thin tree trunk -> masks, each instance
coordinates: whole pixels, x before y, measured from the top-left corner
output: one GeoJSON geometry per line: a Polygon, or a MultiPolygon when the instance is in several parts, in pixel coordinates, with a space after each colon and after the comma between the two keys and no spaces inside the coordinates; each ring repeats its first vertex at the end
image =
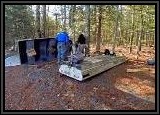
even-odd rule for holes
{"type": "Polygon", "coordinates": [[[132,47],[134,35],[134,20],[135,10],[135,6],[133,6],[133,11],[134,9],[132,16],[132,29],[133,29],[131,37],[130,48],[129,53],[133,52],[132,51],[132,47]]]}
{"type": "MultiPolygon", "coordinates": [[[[49,23],[49,5],[48,7],[48,23],[49,23]]],[[[46,24],[48,25],[48,35],[47,35],[49,38],[49,24],[46,24]]]]}
{"type": "Polygon", "coordinates": [[[64,5],[64,31],[68,30],[66,28],[66,17],[67,19],[66,12],[66,5],[64,5]]]}
{"type": "Polygon", "coordinates": [[[148,46],[148,32],[146,32],[145,35],[146,42],[145,45],[148,46]]]}
{"type": "Polygon", "coordinates": [[[97,37],[96,39],[97,35],[97,17],[96,4],[94,7],[94,17],[95,15],[94,20],[95,25],[94,32],[94,36],[93,43],[96,44],[96,41],[97,37]]]}
{"type": "Polygon", "coordinates": [[[141,17],[142,23],[141,21],[142,25],[141,28],[142,26],[141,32],[141,36],[139,40],[139,48],[138,48],[140,52],[141,50],[141,41],[143,38],[143,30],[144,32],[143,23],[143,15],[141,15],[141,17]]]}
{"type": "Polygon", "coordinates": [[[72,16],[73,16],[72,20],[72,24],[73,36],[73,40],[75,43],[75,15],[76,5],[73,5],[72,16]]]}
{"type": "Polygon", "coordinates": [[[64,27],[64,5],[60,5],[61,7],[60,13],[61,12],[60,14],[61,16],[60,20],[61,18],[61,22],[63,22],[62,26],[61,30],[62,29],[63,32],[64,30],[63,31],[64,27]]]}
{"type": "Polygon", "coordinates": [[[107,32],[108,31],[104,30],[104,35],[105,45],[107,40],[108,39],[107,32]]]}
{"type": "Polygon", "coordinates": [[[115,49],[115,43],[117,35],[118,22],[118,16],[119,18],[118,13],[118,4],[116,7],[117,12],[116,16],[117,14],[115,27],[114,29],[115,31],[114,36],[112,42],[113,42],[112,46],[112,50],[114,53],[115,49]]]}
{"type": "Polygon", "coordinates": [[[143,6],[141,6],[141,17],[140,15],[141,19],[141,32],[140,36],[138,40],[137,53],[137,59],[139,54],[139,53],[141,50],[141,40],[143,36],[142,33],[143,35],[143,16],[142,12],[143,10],[143,6]]]}
{"type": "Polygon", "coordinates": [[[89,51],[90,47],[90,5],[85,5],[86,11],[86,18],[85,23],[86,21],[86,30],[85,34],[86,32],[86,37],[87,39],[86,40],[88,47],[86,50],[86,54],[89,55],[90,55],[90,49],[89,51]]]}
{"type": "MultiPolygon", "coordinates": [[[[141,35],[138,36],[137,56],[139,56],[140,47],[141,47],[141,35]]],[[[138,57],[137,57],[138,58],[138,57]]]]}
{"type": "Polygon", "coordinates": [[[69,10],[69,25],[70,29],[72,26],[72,21],[73,15],[72,17],[73,10],[73,6],[72,4],[69,10]]]}
{"type": "MultiPolygon", "coordinates": [[[[123,20],[121,19],[119,27],[120,27],[120,38],[119,45],[122,45],[123,40],[121,39],[123,39],[122,36],[123,36],[122,27],[123,20]]],[[[123,12],[122,5],[120,5],[121,17],[123,14],[123,12]]]]}
{"type": "Polygon", "coordinates": [[[43,36],[45,39],[46,35],[46,5],[43,5],[43,36]]]}
{"type": "Polygon", "coordinates": [[[102,21],[101,23],[102,17],[102,6],[99,6],[99,10],[98,23],[98,31],[96,43],[96,52],[100,52],[100,43],[102,42],[101,39],[102,41],[101,34],[101,25],[102,21]]]}
{"type": "Polygon", "coordinates": [[[138,41],[140,34],[138,30],[137,30],[136,34],[137,32],[137,36],[136,39],[137,37],[136,42],[136,46],[138,46],[138,41]]]}
{"type": "Polygon", "coordinates": [[[154,45],[153,43],[154,46],[154,50],[155,48],[155,43],[156,45],[155,40],[155,34],[153,32],[153,39],[154,45]]]}
{"type": "Polygon", "coordinates": [[[36,5],[36,31],[37,29],[36,33],[38,34],[35,36],[40,38],[41,36],[40,23],[40,5],[36,5]]]}

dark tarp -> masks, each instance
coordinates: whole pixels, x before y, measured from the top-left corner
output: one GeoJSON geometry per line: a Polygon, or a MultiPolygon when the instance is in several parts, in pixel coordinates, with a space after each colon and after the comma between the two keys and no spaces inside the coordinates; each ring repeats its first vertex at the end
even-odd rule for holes
{"type": "Polygon", "coordinates": [[[39,39],[30,39],[20,40],[18,41],[19,51],[21,64],[35,64],[35,62],[44,61],[50,61],[56,58],[57,57],[57,53],[56,44],[55,38],[41,38],[39,39]],[[27,55],[27,51],[31,49],[34,49],[36,53],[36,55],[30,56],[27,55]],[[53,49],[53,51],[52,51],[48,49],[53,49]]]}

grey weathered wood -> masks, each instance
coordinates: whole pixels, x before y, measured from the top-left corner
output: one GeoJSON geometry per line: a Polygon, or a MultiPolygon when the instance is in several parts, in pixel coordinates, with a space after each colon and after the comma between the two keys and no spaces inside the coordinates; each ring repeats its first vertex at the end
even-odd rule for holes
{"type": "Polygon", "coordinates": [[[86,57],[82,63],[81,64],[81,69],[79,68],[73,67],[69,65],[68,66],[68,62],[63,63],[60,67],[59,72],[65,75],[80,81],[82,81],[88,78],[96,75],[109,69],[125,62],[126,60],[127,59],[123,56],[110,56],[104,55],[100,55],[98,56],[90,57],[86,57]]]}
{"type": "Polygon", "coordinates": [[[81,68],[82,74],[83,75],[88,75],[86,74],[90,75],[82,79],[86,79],[93,76],[105,71],[109,69],[125,62],[126,61],[125,57],[120,56],[122,57],[120,57],[112,56],[100,55],[102,56],[98,56],[86,58],[82,64],[82,70],[81,68]]]}

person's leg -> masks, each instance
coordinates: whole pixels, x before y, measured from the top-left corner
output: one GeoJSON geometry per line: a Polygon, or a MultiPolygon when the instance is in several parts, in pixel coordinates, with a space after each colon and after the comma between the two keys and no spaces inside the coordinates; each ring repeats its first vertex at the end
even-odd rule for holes
{"type": "Polygon", "coordinates": [[[61,58],[64,62],[66,58],[66,56],[67,49],[65,43],[63,43],[61,49],[61,58]]]}
{"type": "Polygon", "coordinates": [[[58,64],[60,64],[61,58],[61,44],[59,43],[57,43],[57,47],[58,53],[57,57],[58,61],[58,64]]]}
{"type": "Polygon", "coordinates": [[[63,61],[64,61],[66,57],[66,50],[65,43],[61,42],[60,45],[60,50],[59,48],[60,52],[60,63],[61,65],[63,61]]]}
{"type": "Polygon", "coordinates": [[[64,43],[62,41],[61,46],[61,54],[60,52],[61,61],[60,63],[61,65],[64,60],[64,51],[65,51],[64,47],[64,43]]]}
{"type": "Polygon", "coordinates": [[[67,57],[71,55],[71,49],[72,51],[71,47],[72,48],[70,44],[67,44],[66,49],[66,60],[67,58],[67,57]]]}

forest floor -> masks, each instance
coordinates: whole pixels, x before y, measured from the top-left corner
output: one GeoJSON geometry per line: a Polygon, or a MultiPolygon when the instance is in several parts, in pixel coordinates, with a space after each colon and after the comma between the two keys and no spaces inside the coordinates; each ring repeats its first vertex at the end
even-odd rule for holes
{"type": "MultiPolygon", "coordinates": [[[[115,49],[117,54],[123,53],[128,59],[126,62],[107,71],[86,80],[81,82],[68,77],[59,75],[57,66],[56,61],[48,62],[43,63],[41,66],[32,65],[32,66],[21,65],[12,67],[5,67],[5,110],[155,110],[155,66],[150,66],[146,64],[146,60],[152,57],[154,57],[155,53],[154,49],[150,48],[143,48],[137,60],[136,55],[136,49],[133,49],[133,53],[131,54],[128,53],[128,48],[119,47],[115,49]]],[[[102,50],[103,51],[106,47],[103,47],[102,50]]],[[[90,49],[93,51],[95,49],[90,49]]]]}

